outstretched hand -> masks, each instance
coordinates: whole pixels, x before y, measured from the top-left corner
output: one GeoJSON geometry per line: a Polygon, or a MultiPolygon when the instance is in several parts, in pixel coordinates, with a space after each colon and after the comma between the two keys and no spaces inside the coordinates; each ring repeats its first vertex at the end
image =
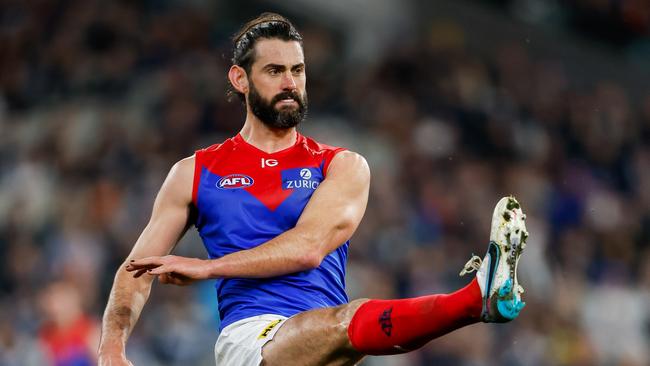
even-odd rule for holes
{"type": "Polygon", "coordinates": [[[158,276],[159,281],[166,284],[187,285],[199,280],[209,279],[209,261],[196,258],[189,258],[180,256],[168,255],[166,256],[154,256],[133,260],[126,266],[126,270],[133,273],[134,278],[138,278],[145,274],[154,276],[158,276]]]}

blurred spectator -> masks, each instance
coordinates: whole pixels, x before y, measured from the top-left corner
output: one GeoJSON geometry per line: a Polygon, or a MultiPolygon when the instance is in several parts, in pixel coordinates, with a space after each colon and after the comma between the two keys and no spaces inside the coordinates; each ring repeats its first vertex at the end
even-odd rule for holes
{"type": "Polygon", "coordinates": [[[49,364],[59,366],[78,366],[91,365],[96,362],[96,351],[99,344],[99,328],[97,322],[88,316],[83,310],[81,295],[73,285],[62,282],[55,282],[46,287],[41,295],[41,306],[45,316],[44,322],[39,331],[39,340],[43,343],[49,364]]]}
{"type": "MultiPolygon", "coordinates": [[[[335,18],[294,16],[305,38],[311,112],[301,131],[329,143],[348,147],[366,155],[374,175],[365,219],[352,241],[347,282],[350,296],[387,298],[448,291],[466,282],[456,275],[471,253],[482,254],[489,231],[490,212],[500,195],[518,195],[528,215],[530,240],[519,271],[529,305],[518,320],[504,327],[475,325],[431,343],[418,353],[385,358],[367,358],[365,366],[428,365],[647,365],[650,340],[650,189],[650,95],[631,91],[620,79],[589,75],[578,80],[568,59],[526,44],[486,37],[484,50],[472,48],[468,31],[482,33],[486,24],[467,29],[454,19],[436,20],[426,11],[413,18],[415,33],[385,47],[391,52],[365,60],[347,57],[349,33],[335,18]],[[495,347],[495,339],[503,340],[505,347],[495,347]]],[[[236,134],[244,117],[240,102],[227,103],[225,94],[230,32],[256,8],[268,10],[268,2],[86,1],[34,1],[0,0],[0,329],[0,365],[93,365],[99,320],[116,269],[147,222],[155,195],[172,163],[200,148],[236,134]]],[[[157,286],[129,342],[128,355],[140,365],[214,365],[212,350],[217,328],[214,288],[208,283],[187,289],[157,286]]],[[[550,27],[567,27],[617,49],[649,42],[649,6],[642,0],[607,1],[490,0],[527,21],[550,27]]],[[[192,231],[177,249],[195,256],[205,255],[198,237],[192,231]]],[[[625,69],[625,59],[605,48],[604,52],[625,69]]],[[[512,31],[526,31],[526,25],[513,22],[512,31]]]]}

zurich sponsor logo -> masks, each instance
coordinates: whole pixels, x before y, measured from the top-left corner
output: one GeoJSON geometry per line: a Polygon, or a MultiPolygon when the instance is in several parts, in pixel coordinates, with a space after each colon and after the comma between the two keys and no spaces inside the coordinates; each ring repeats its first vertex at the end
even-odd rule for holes
{"type": "Polygon", "coordinates": [[[306,189],[315,190],[319,186],[320,182],[311,169],[307,168],[300,169],[293,169],[283,172],[283,178],[284,184],[283,189],[306,189]]]}
{"type": "Polygon", "coordinates": [[[300,175],[302,179],[307,179],[305,180],[311,179],[312,175],[311,171],[310,170],[305,168],[300,171],[300,175]]]}
{"type": "Polygon", "coordinates": [[[232,174],[227,176],[223,177],[216,183],[216,187],[222,189],[236,189],[245,188],[253,185],[254,181],[251,177],[241,174],[232,174]]]}

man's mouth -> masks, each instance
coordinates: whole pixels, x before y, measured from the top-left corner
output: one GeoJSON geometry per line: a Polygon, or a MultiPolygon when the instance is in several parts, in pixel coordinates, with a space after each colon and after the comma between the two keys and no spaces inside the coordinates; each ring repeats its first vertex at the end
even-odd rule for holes
{"type": "Polygon", "coordinates": [[[291,98],[286,98],[288,99],[283,99],[278,101],[276,104],[279,104],[280,106],[291,105],[298,105],[298,104],[295,100],[291,98]]]}

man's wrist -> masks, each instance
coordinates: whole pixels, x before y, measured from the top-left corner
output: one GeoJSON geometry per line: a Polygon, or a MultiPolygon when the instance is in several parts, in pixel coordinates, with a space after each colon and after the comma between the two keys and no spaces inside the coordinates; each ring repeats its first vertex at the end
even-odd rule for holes
{"type": "Polygon", "coordinates": [[[218,272],[219,272],[220,264],[218,259],[209,259],[205,260],[206,263],[204,267],[204,273],[203,277],[206,279],[212,279],[217,278],[219,277],[218,272]]]}
{"type": "Polygon", "coordinates": [[[125,347],[124,343],[120,342],[114,342],[106,343],[102,342],[99,347],[98,352],[99,355],[107,355],[112,354],[110,355],[119,354],[125,354],[125,347]]]}

